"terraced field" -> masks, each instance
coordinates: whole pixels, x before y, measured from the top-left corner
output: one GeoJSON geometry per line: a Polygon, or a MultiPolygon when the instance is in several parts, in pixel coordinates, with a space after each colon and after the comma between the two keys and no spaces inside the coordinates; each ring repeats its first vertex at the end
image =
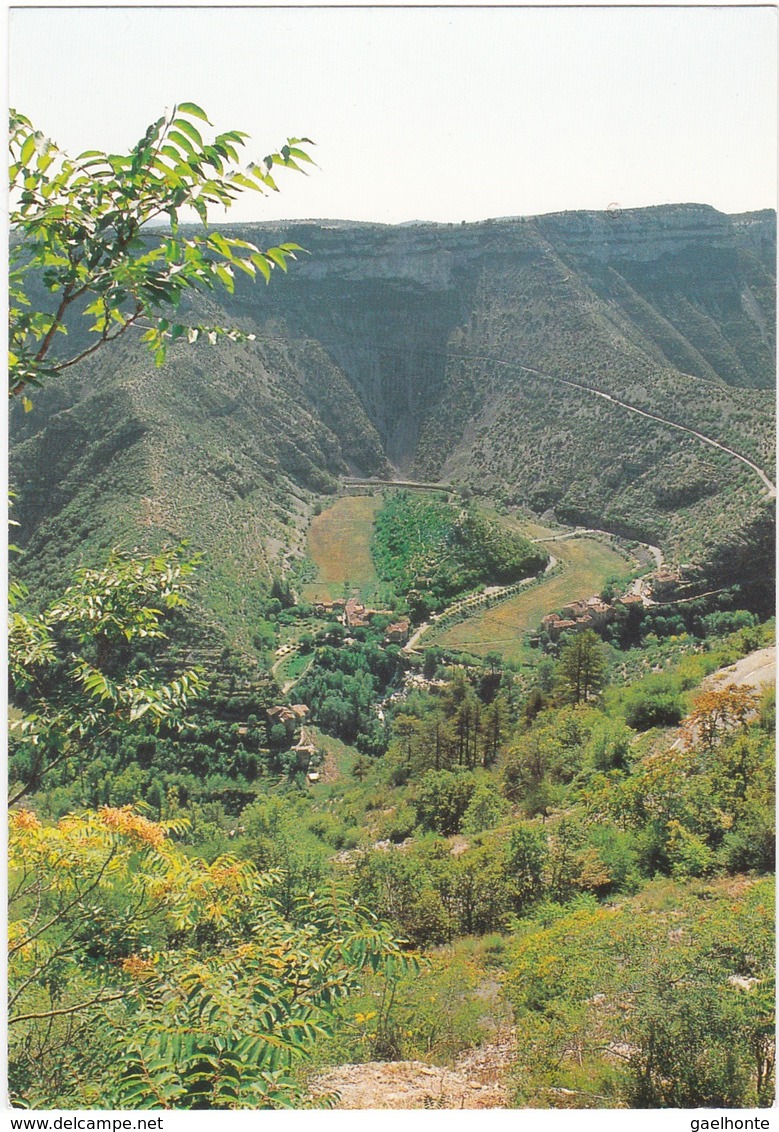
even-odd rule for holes
{"type": "Polygon", "coordinates": [[[307,553],[318,569],[318,579],[303,586],[303,597],[308,601],[332,600],[344,596],[344,584],[360,590],[364,596],[378,585],[379,580],[371,557],[370,546],[374,518],[382,503],[382,496],[344,496],[313,519],[308,537],[307,553]]]}
{"type": "Polygon", "coordinates": [[[523,635],[537,628],[543,616],[570,601],[587,597],[600,591],[607,580],[613,576],[626,577],[631,568],[624,558],[598,540],[590,538],[574,538],[549,542],[544,545],[562,564],[562,571],[499,605],[476,615],[439,633],[427,633],[421,642],[421,648],[429,644],[460,649],[480,656],[490,651],[500,652],[507,660],[518,661],[525,659],[527,651],[523,635]]]}

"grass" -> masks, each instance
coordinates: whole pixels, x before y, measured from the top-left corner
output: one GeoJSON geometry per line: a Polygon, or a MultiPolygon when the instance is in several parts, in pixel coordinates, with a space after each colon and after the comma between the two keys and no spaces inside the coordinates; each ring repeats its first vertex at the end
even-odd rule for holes
{"type": "Polygon", "coordinates": [[[569,531],[574,528],[566,526],[553,527],[541,524],[533,519],[522,514],[507,514],[499,512],[487,504],[482,504],[482,510],[487,517],[501,523],[505,527],[529,539],[542,539],[553,538],[569,531]]]}
{"type": "Polygon", "coordinates": [[[315,738],[316,746],[325,756],[326,771],[323,775],[324,781],[318,792],[319,797],[329,797],[331,793],[329,787],[338,781],[339,785],[334,791],[337,796],[342,796],[345,783],[354,794],[361,794],[361,789],[351,777],[352,768],[359,755],[355,748],[344,743],[340,740],[323,732],[317,728],[310,728],[315,738]]]}
{"type": "Polygon", "coordinates": [[[544,615],[573,600],[588,597],[600,591],[608,577],[627,575],[629,567],[619,554],[595,539],[579,538],[544,544],[563,566],[562,572],[495,607],[480,613],[438,634],[427,634],[421,644],[435,644],[443,648],[461,649],[479,656],[489,651],[500,652],[507,661],[526,661],[528,649],[524,642],[525,633],[538,628],[544,615]]]}
{"type": "Polygon", "coordinates": [[[303,586],[303,594],[306,601],[332,600],[344,596],[344,585],[361,590],[375,588],[379,581],[370,552],[370,547],[374,518],[382,503],[381,496],[347,496],[339,499],[329,508],[313,519],[308,537],[308,555],[317,567],[318,579],[303,586]]]}
{"type": "Polygon", "coordinates": [[[313,655],[302,655],[298,653],[294,653],[283,659],[276,672],[277,681],[278,679],[282,684],[288,680],[297,679],[305,672],[313,661],[313,655]]]}

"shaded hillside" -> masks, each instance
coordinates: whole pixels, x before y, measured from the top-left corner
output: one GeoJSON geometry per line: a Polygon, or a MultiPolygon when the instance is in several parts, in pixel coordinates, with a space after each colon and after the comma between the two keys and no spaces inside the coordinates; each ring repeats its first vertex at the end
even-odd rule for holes
{"type": "Polygon", "coordinates": [[[312,493],[333,492],[339,476],[356,466],[369,473],[386,473],[387,465],[377,436],[350,387],[320,348],[312,344],[299,348],[248,343],[174,348],[164,369],[155,369],[149,355],[124,341],[50,390],[37,394],[34,411],[11,422],[19,438],[13,446],[11,476],[19,494],[15,511],[23,554],[18,571],[38,589],[52,592],[64,585],[71,565],[113,544],[155,546],[184,539],[207,556],[199,575],[202,601],[196,616],[247,648],[273,573],[280,573],[290,548],[300,551],[304,513],[312,493]]]}
{"type": "Polygon", "coordinates": [[[39,587],[60,585],[69,562],[119,539],[133,545],[186,537],[207,555],[204,617],[244,644],[273,572],[302,547],[301,530],[312,493],[330,492],[343,472],[388,476],[392,466],[406,474],[452,479],[480,492],[658,543],[675,559],[701,563],[716,584],[764,576],[772,558],[772,509],[759,478],[745,465],[696,439],[561,382],[571,379],[698,431],[734,449],[773,475],[773,436],[775,214],[768,212],[729,217],[703,205],[679,205],[611,214],[573,213],[463,225],[382,226],[334,222],[235,226],[228,230],[263,244],[293,238],[310,252],[266,288],[239,281],[234,295],[202,297],[194,313],[200,321],[238,324],[258,336],[253,344],[175,348],[161,371],[129,341],[101,354],[37,397],[34,413],[13,420],[12,479],[19,489],[20,540],[28,552],[21,569],[39,587]]]}

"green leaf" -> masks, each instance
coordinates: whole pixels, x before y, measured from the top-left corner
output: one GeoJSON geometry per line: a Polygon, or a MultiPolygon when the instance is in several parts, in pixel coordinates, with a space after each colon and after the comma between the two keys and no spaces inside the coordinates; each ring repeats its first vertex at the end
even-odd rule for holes
{"type": "Polygon", "coordinates": [[[235,259],[235,265],[242,271],[253,278],[256,276],[256,270],[254,265],[249,259],[235,259]]]}
{"type": "Polygon", "coordinates": [[[237,172],[231,175],[231,182],[238,184],[242,187],[261,192],[263,191],[261,186],[252,181],[242,173],[237,172]]]}
{"type": "Polygon", "coordinates": [[[28,165],[36,150],[35,140],[33,136],[29,136],[21,148],[20,159],[20,163],[24,166],[28,165]]]}
{"type": "Polygon", "coordinates": [[[304,151],[294,146],[289,148],[288,153],[299,160],[309,163],[314,164],[313,159],[304,151]]]}
{"type": "Polygon", "coordinates": [[[212,124],[203,110],[197,105],[191,102],[183,102],[178,104],[176,109],[180,112],[189,114],[200,119],[210,125],[212,124]]]}
{"type": "Polygon", "coordinates": [[[195,159],[199,156],[189,139],[177,130],[171,130],[168,135],[169,140],[183,148],[185,152],[195,159]]]}
{"type": "Polygon", "coordinates": [[[256,255],[252,255],[250,259],[261,272],[267,283],[270,279],[271,275],[271,267],[262,253],[256,255]]]}
{"type": "Polygon", "coordinates": [[[177,118],[173,121],[172,125],[187,134],[196,144],[202,152],[204,142],[202,137],[196,127],[185,119],[177,118]]]}
{"type": "Polygon", "coordinates": [[[215,267],[215,272],[225,288],[231,293],[234,291],[234,280],[230,273],[224,266],[217,264],[215,267]]]}
{"type": "Polygon", "coordinates": [[[285,272],[287,272],[287,266],[284,253],[278,248],[271,248],[266,251],[266,255],[285,272]]]}

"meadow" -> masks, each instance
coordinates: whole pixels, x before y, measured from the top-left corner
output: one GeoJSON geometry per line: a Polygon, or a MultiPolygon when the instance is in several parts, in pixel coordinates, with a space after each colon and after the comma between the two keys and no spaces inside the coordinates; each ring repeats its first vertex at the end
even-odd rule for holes
{"type": "Polygon", "coordinates": [[[621,555],[597,539],[583,538],[563,539],[543,544],[561,564],[562,570],[503,603],[479,613],[438,633],[427,633],[420,643],[422,647],[433,644],[448,649],[460,649],[476,655],[498,652],[508,661],[523,661],[529,651],[524,639],[527,633],[537,629],[544,615],[560,608],[569,601],[588,597],[599,592],[611,577],[625,577],[630,571],[629,565],[621,555]]]}
{"type": "Polygon", "coordinates": [[[336,599],[344,596],[344,586],[360,590],[364,596],[375,589],[379,580],[371,555],[370,547],[374,518],[382,503],[381,495],[373,496],[345,496],[313,518],[308,537],[307,553],[317,568],[318,574],[316,581],[306,584],[303,589],[304,601],[311,602],[336,599]]]}

